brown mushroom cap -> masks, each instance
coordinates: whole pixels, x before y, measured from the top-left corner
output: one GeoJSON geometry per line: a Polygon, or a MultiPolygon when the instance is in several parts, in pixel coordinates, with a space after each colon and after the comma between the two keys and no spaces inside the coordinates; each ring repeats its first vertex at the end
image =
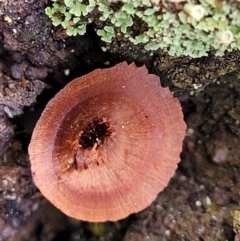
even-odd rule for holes
{"type": "Polygon", "coordinates": [[[182,141],[185,135],[186,126],[183,120],[183,115],[178,99],[173,97],[168,88],[161,88],[158,76],[149,74],[145,66],[138,68],[133,64],[129,65],[125,62],[108,69],[98,69],[82,77],[75,79],[59,92],[48,104],[34,130],[29,148],[32,174],[35,183],[45,197],[66,214],[76,219],[96,222],[118,220],[146,208],[167,185],[174,173],[180,159],[179,155],[182,149],[182,141]]]}

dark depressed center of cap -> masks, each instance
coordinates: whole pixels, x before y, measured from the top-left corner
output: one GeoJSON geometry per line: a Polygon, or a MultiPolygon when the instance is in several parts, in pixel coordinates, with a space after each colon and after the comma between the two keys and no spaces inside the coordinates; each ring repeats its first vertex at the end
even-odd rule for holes
{"type": "Polygon", "coordinates": [[[80,136],[79,141],[80,146],[84,149],[88,149],[94,147],[97,143],[97,148],[103,144],[106,137],[110,136],[111,132],[110,129],[110,125],[109,121],[105,118],[101,118],[95,117],[89,122],[85,125],[82,131],[80,136]]]}

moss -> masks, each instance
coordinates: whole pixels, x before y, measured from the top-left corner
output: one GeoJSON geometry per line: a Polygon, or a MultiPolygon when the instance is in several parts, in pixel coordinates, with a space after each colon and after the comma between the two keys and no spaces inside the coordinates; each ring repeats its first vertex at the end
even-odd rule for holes
{"type": "MultiPolygon", "coordinates": [[[[113,2],[106,0],[52,0],[52,6],[46,8],[46,13],[52,20],[54,26],[61,25],[66,31],[68,35],[83,35],[86,31],[86,24],[94,22],[97,33],[103,41],[110,43],[119,34],[123,36],[134,44],[140,44],[144,46],[146,50],[154,50],[161,49],[173,56],[183,56],[198,57],[207,56],[209,51],[214,50],[216,55],[222,56],[225,51],[231,51],[235,49],[240,49],[240,11],[240,3],[235,1],[199,0],[198,5],[192,0],[188,0],[184,3],[167,3],[160,1],[156,5],[156,1],[144,0],[136,0],[131,2],[127,0],[123,0],[118,2],[113,2]],[[136,31],[136,27],[139,22],[144,26],[145,31],[136,31]]],[[[138,26],[140,30],[143,27],[138,26]]]]}

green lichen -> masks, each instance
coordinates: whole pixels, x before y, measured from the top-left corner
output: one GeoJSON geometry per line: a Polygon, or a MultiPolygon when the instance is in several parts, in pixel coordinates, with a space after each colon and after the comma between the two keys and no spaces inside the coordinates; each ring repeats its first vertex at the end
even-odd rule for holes
{"type": "Polygon", "coordinates": [[[109,26],[106,26],[102,29],[97,30],[97,34],[102,37],[101,38],[101,39],[106,42],[109,43],[111,43],[112,39],[115,35],[115,32],[113,27],[109,26]]]}
{"type": "Polygon", "coordinates": [[[52,0],[52,6],[46,8],[46,13],[51,19],[54,26],[61,25],[66,31],[69,36],[82,35],[86,32],[86,25],[93,22],[97,33],[103,41],[110,43],[118,36],[125,38],[135,44],[142,44],[146,50],[156,50],[160,49],[168,53],[173,56],[185,56],[196,57],[207,56],[209,51],[214,50],[216,55],[223,55],[225,51],[231,51],[235,49],[240,49],[240,3],[236,1],[204,0],[199,0],[197,7],[203,10],[201,18],[195,18],[191,11],[196,5],[194,0],[188,0],[180,4],[168,3],[161,1],[156,5],[157,1],[143,0],[136,0],[132,1],[126,0],[119,1],[99,0],[52,0]]]}
{"type": "Polygon", "coordinates": [[[88,228],[92,235],[96,237],[100,237],[103,236],[103,235],[105,231],[105,224],[103,223],[89,223],[88,226],[88,228]]]}

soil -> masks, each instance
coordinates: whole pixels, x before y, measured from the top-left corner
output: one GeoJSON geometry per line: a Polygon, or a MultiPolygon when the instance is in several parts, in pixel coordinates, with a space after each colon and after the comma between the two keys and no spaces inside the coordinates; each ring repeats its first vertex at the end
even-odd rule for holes
{"type": "Polygon", "coordinates": [[[68,38],[62,29],[53,27],[44,12],[47,2],[28,0],[9,1],[1,0],[0,6],[0,169],[0,241],[42,240],[47,241],[61,240],[74,241],[82,240],[131,241],[139,240],[210,241],[240,240],[240,217],[239,213],[240,187],[240,76],[240,51],[228,53],[222,57],[215,57],[213,52],[207,57],[196,59],[170,57],[160,51],[147,52],[140,46],[133,46],[124,39],[116,38],[112,44],[103,43],[95,33],[93,26],[88,26],[88,32],[83,36],[68,38]],[[52,206],[41,194],[32,182],[27,149],[33,128],[47,102],[67,83],[72,79],[87,73],[97,68],[106,68],[122,61],[134,62],[138,65],[145,64],[151,73],[159,75],[163,86],[169,86],[181,103],[188,128],[181,156],[181,161],[175,175],[163,192],[161,192],[151,206],[139,213],[115,223],[94,224],[74,220],[66,216],[52,206]]]}

